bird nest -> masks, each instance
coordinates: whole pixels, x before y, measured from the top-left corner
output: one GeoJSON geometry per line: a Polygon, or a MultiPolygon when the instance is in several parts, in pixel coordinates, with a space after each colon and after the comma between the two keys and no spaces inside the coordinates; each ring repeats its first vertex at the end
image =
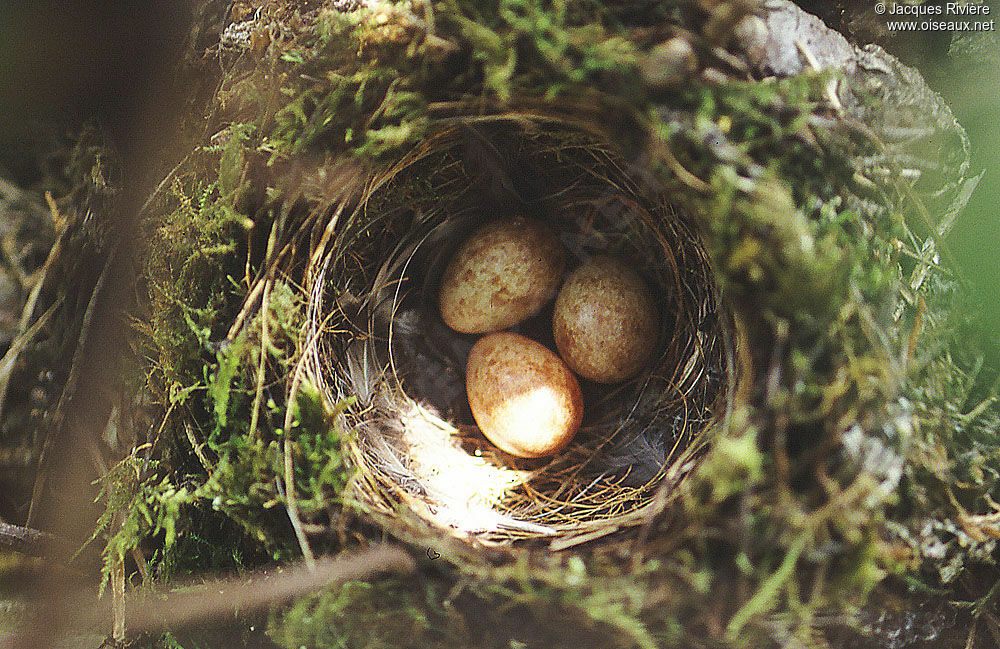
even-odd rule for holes
{"type": "MultiPolygon", "coordinates": [[[[641,169],[629,167],[609,142],[559,118],[509,114],[450,119],[394,165],[371,174],[361,193],[326,212],[326,233],[312,249],[307,275],[309,343],[305,351],[307,372],[331,404],[351,403],[345,414],[358,498],[370,513],[389,521],[402,503],[436,526],[459,536],[489,543],[550,536],[551,548],[565,547],[641,524],[663,508],[694,462],[707,432],[720,417],[729,378],[727,320],[713,291],[712,270],[689,216],[677,210],[641,169]],[[660,309],[659,339],[653,361],[635,378],[611,386],[580,380],[584,403],[582,428],[567,448],[548,458],[528,459],[508,455],[489,442],[476,427],[465,392],[465,361],[476,336],[454,332],[441,320],[436,293],[449,258],[474,229],[491,220],[515,215],[539,219],[554,231],[567,251],[566,273],[595,254],[610,254],[629,261],[650,287],[660,309]]],[[[550,304],[514,330],[553,348],[550,304]]]]}

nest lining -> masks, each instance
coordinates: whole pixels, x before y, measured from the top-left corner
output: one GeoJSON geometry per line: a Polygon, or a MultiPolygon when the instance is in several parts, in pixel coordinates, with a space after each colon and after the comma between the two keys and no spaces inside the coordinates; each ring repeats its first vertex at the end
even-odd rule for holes
{"type": "MultiPolygon", "coordinates": [[[[371,512],[390,516],[402,502],[436,525],[460,536],[493,542],[532,537],[587,539],[643,522],[689,469],[707,429],[716,421],[727,382],[725,330],[707,258],[690,223],[622,161],[611,146],[559,120],[503,115],[453,120],[392,167],[371,175],[359,200],[342,204],[330,214],[329,237],[314,250],[309,317],[314,332],[306,352],[310,372],[331,403],[357,397],[347,416],[359,499],[371,512]],[[470,414],[464,388],[464,361],[476,337],[450,331],[437,312],[437,284],[453,251],[475,228],[492,219],[517,215],[543,220],[557,233],[568,254],[567,273],[591,255],[611,253],[628,261],[644,278],[659,302],[661,339],[654,361],[640,376],[620,384],[600,385],[581,380],[585,404],[583,426],[568,448],[552,457],[532,460],[506,455],[483,438],[470,414]]],[[[553,348],[550,303],[541,313],[513,329],[553,348]]]]}

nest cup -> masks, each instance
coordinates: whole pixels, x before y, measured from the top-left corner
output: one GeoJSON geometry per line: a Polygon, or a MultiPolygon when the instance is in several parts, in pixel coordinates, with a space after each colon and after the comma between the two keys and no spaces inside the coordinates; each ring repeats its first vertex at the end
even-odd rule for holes
{"type": "MultiPolygon", "coordinates": [[[[552,547],[564,547],[645,522],[669,502],[669,496],[691,467],[708,429],[718,420],[728,380],[727,324],[714,293],[710,266],[693,226],[637,168],[627,166],[613,146],[576,125],[536,116],[503,115],[451,119],[398,163],[373,173],[359,196],[331,210],[325,236],[311,254],[309,316],[313,334],[306,352],[308,370],[331,404],[355,397],[345,416],[356,474],[355,495],[371,514],[389,519],[402,503],[433,524],[458,536],[492,542],[550,536],[552,547]],[[622,259],[643,277],[659,307],[659,333],[655,358],[636,378],[609,386],[580,381],[584,397],[584,424],[570,445],[550,458],[530,459],[511,457],[492,445],[475,426],[465,393],[465,359],[477,336],[455,333],[442,322],[436,301],[440,279],[452,254],[473,231],[491,220],[519,215],[544,222],[557,234],[567,253],[566,274],[595,254],[609,254],[622,259]]],[[[513,329],[552,348],[551,302],[537,315],[513,329]]]]}

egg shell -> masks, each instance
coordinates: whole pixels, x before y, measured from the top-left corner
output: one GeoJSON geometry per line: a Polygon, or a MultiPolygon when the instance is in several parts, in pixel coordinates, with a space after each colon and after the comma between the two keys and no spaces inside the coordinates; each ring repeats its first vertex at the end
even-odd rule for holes
{"type": "Polygon", "coordinates": [[[499,332],[484,336],[473,346],[467,362],[466,387],[472,413],[481,431],[497,447],[515,456],[533,458],[550,455],[564,448],[573,438],[581,424],[583,409],[582,393],[575,377],[563,361],[554,353],[539,343],[515,333],[499,332]]]}
{"type": "Polygon", "coordinates": [[[658,313],[652,294],[641,277],[617,258],[600,254],[590,259],[568,275],[555,301],[553,316],[553,335],[561,356],[568,366],[582,377],[601,383],[619,382],[634,377],[648,364],[656,347],[658,326],[658,313]]]}
{"type": "Polygon", "coordinates": [[[565,266],[565,252],[556,235],[543,223],[522,217],[515,217],[485,224],[460,246],[446,268],[440,284],[439,303],[442,318],[451,328],[463,333],[485,333],[499,331],[515,325],[534,315],[556,294],[565,266]]]}

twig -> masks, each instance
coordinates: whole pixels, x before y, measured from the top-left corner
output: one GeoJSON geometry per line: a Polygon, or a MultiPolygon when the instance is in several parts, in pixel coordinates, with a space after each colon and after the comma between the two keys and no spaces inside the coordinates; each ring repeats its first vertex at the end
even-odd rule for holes
{"type": "Polygon", "coordinates": [[[651,144],[651,148],[660,155],[661,161],[671,169],[681,182],[701,193],[709,193],[712,189],[710,185],[699,178],[685,168],[676,157],[670,149],[667,143],[656,137],[650,138],[651,144]]]}
{"type": "Polygon", "coordinates": [[[286,509],[304,557],[305,563],[314,572],[316,568],[316,562],[301,522],[298,511],[294,480],[294,469],[292,457],[292,442],[288,436],[289,431],[285,430],[284,446],[284,474],[286,509]]]}
{"type": "Polygon", "coordinates": [[[258,427],[264,389],[267,353],[270,346],[270,338],[268,324],[268,304],[273,280],[269,277],[265,280],[260,314],[261,326],[260,356],[258,366],[255,394],[251,412],[250,434],[253,439],[259,439],[258,427]]]}
{"type": "MultiPolygon", "coordinates": [[[[299,515],[295,493],[294,476],[294,469],[291,454],[290,430],[292,425],[292,419],[293,405],[302,379],[305,366],[306,354],[303,354],[297,363],[286,401],[286,409],[283,424],[283,430],[285,434],[284,449],[284,469],[286,509],[307,565],[315,567],[315,560],[299,515]]],[[[311,336],[309,343],[311,345],[313,341],[311,336]]]]}
{"type": "MultiPolygon", "coordinates": [[[[265,257],[265,262],[271,260],[266,269],[258,273],[257,280],[245,299],[241,310],[237,315],[227,333],[226,340],[233,341],[252,312],[263,292],[267,278],[273,278],[281,261],[294,247],[295,242],[302,236],[306,229],[309,219],[302,222],[276,255],[273,254],[274,245],[272,241],[275,225],[272,225],[272,231],[269,236],[268,247],[265,257]]],[[[336,221],[337,215],[333,216],[328,228],[331,234],[336,221]]],[[[338,213],[343,210],[342,204],[338,209],[338,213]]],[[[313,264],[309,264],[310,269],[313,264]]]]}
{"type": "MultiPolygon", "coordinates": [[[[13,365],[20,353],[33,338],[40,328],[47,323],[63,300],[61,295],[39,320],[29,326],[39,298],[49,273],[61,255],[66,236],[67,226],[65,219],[56,220],[57,236],[36,279],[24,306],[18,326],[19,334],[0,363],[0,367],[6,368],[9,362],[12,370],[13,365]]],[[[11,370],[0,370],[0,417],[2,417],[5,404],[11,370]]]]}
{"type": "MultiPolygon", "coordinates": [[[[176,405],[176,402],[172,402],[165,412],[155,433],[149,442],[140,474],[142,478],[147,477],[150,463],[156,447],[170,417],[176,405]]],[[[194,437],[189,432],[188,437],[189,441],[194,437]]]]}
{"type": "MultiPolygon", "coordinates": [[[[227,333],[226,340],[231,342],[235,339],[246,320],[250,316],[257,301],[263,292],[266,281],[263,278],[257,282],[246,298],[240,312],[234,320],[233,324],[227,333]]],[[[287,242],[267,270],[265,277],[272,277],[277,268],[280,261],[292,247],[292,242],[287,242]]]]}
{"type": "Polygon", "coordinates": [[[207,457],[201,449],[201,445],[195,436],[191,426],[189,423],[185,422],[184,427],[187,438],[192,447],[193,451],[209,475],[214,474],[214,467],[207,457]]]}
{"type": "MultiPolygon", "coordinates": [[[[169,591],[149,592],[125,596],[125,617],[131,634],[200,624],[212,620],[246,614],[282,604],[298,596],[347,581],[368,579],[380,574],[409,574],[416,568],[413,558],[399,546],[380,544],[364,550],[344,552],[335,557],[323,557],[316,561],[314,569],[304,564],[267,569],[236,577],[200,581],[197,586],[175,587],[169,591]]],[[[88,589],[74,598],[60,598],[59,607],[71,616],[72,628],[89,628],[107,622],[110,613],[107,602],[94,607],[93,593],[88,589]]]]}
{"type": "Polygon", "coordinates": [[[0,522],[0,547],[4,547],[26,555],[40,557],[47,557],[57,554],[56,549],[60,546],[67,546],[66,542],[51,534],[28,527],[23,527],[0,522]]]}
{"type": "MultiPolygon", "coordinates": [[[[251,413],[250,432],[253,439],[259,439],[258,428],[260,411],[263,397],[267,354],[271,343],[268,322],[269,299],[273,283],[273,274],[276,268],[272,265],[268,267],[264,279],[264,284],[260,310],[261,335],[260,344],[260,356],[259,360],[255,395],[251,413]]],[[[281,219],[272,223],[267,244],[265,259],[271,259],[274,255],[281,219]]]]}
{"type": "Polygon", "coordinates": [[[334,234],[342,216],[347,203],[346,198],[339,201],[336,211],[329,218],[318,243],[315,247],[307,266],[306,281],[306,286],[312,286],[314,269],[318,266],[319,259],[325,251],[330,240],[334,234]]]}
{"type": "Polygon", "coordinates": [[[14,280],[17,290],[17,294],[19,299],[27,292],[30,281],[28,276],[24,272],[15,258],[15,256],[9,249],[7,238],[3,238],[0,242],[0,263],[10,278],[14,280]]]}
{"type": "Polygon", "coordinates": [[[174,180],[176,174],[189,160],[191,156],[189,153],[182,158],[161,181],[153,191],[148,196],[138,212],[140,215],[145,214],[155,198],[161,193],[168,183],[174,180]]]}
{"type": "Polygon", "coordinates": [[[166,624],[183,625],[229,614],[235,611],[257,610],[281,603],[296,596],[336,583],[367,578],[378,574],[389,573],[405,574],[414,571],[415,564],[411,556],[396,545],[380,545],[364,551],[344,553],[336,557],[325,557],[316,562],[313,568],[303,565],[253,574],[246,578],[223,579],[207,583],[201,591],[174,592],[167,595],[148,595],[130,599],[126,607],[134,630],[149,630],[166,624]]]}
{"type": "Polygon", "coordinates": [[[113,619],[112,630],[112,638],[117,642],[123,641],[125,637],[126,624],[125,577],[124,556],[115,556],[111,561],[111,568],[110,583],[112,591],[112,615],[113,619]]]}
{"type": "Polygon", "coordinates": [[[133,546],[130,551],[131,555],[136,564],[139,573],[143,583],[148,582],[149,576],[148,564],[145,557],[139,547],[133,546]]]}
{"type": "Polygon", "coordinates": [[[61,295],[38,320],[27,330],[16,337],[0,361],[0,419],[2,421],[6,403],[6,397],[8,390],[11,376],[20,355],[41,329],[47,325],[57,310],[64,303],[61,295]]]}

